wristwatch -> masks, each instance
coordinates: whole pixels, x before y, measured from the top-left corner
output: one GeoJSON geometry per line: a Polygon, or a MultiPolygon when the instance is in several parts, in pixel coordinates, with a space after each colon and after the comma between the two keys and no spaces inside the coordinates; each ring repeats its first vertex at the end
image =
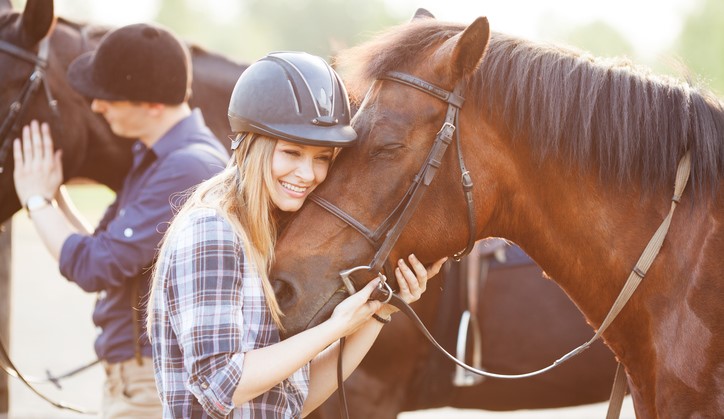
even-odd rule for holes
{"type": "Polygon", "coordinates": [[[34,195],[29,197],[25,204],[25,208],[29,214],[35,211],[43,208],[52,204],[51,200],[50,200],[45,197],[41,195],[34,195]]]}

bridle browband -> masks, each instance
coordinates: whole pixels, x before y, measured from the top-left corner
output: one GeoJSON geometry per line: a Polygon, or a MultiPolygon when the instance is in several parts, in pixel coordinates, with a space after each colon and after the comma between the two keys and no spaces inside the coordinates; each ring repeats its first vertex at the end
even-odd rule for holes
{"type": "Polygon", "coordinates": [[[389,274],[393,271],[389,268],[389,255],[405,227],[413,215],[425,192],[442,164],[444,155],[454,136],[461,175],[461,181],[467,205],[469,238],[465,248],[452,256],[458,261],[472,250],[476,237],[476,225],[472,190],[473,186],[472,179],[464,163],[459,131],[459,112],[464,102],[461,93],[466,86],[462,79],[451,92],[408,74],[394,71],[385,74],[379,79],[393,81],[417,89],[447,103],[448,107],[444,121],[424,162],[397,206],[375,231],[371,231],[361,223],[332,203],[316,194],[310,194],[309,199],[356,230],[377,250],[369,265],[363,265],[341,271],[340,276],[347,291],[352,294],[364,284],[354,284],[351,273],[364,270],[380,275],[384,279],[383,270],[389,274]]]}
{"type": "Polygon", "coordinates": [[[5,118],[0,126],[0,174],[4,173],[6,158],[18,129],[18,124],[27,108],[31,99],[42,83],[49,108],[55,117],[59,118],[57,102],[53,97],[48,84],[45,79],[49,52],[49,37],[45,36],[39,43],[39,50],[37,55],[6,41],[0,39],[0,51],[16,58],[34,65],[34,69],[25,83],[18,97],[12,103],[5,118]]]}

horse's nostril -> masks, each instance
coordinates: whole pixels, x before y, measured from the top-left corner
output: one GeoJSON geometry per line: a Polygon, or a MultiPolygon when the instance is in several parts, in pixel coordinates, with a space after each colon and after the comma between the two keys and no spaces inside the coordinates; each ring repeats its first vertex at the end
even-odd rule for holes
{"type": "Polygon", "coordinates": [[[273,279],[272,284],[277,300],[280,306],[283,310],[293,304],[295,298],[295,294],[294,289],[289,283],[281,279],[273,279]]]}

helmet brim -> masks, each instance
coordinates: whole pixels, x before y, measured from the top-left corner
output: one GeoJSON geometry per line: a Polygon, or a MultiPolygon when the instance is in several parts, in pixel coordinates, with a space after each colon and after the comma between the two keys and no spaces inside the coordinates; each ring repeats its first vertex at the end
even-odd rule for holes
{"type": "Polygon", "coordinates": [[[285,124],[263,125],[234,116],[230,112],[229,116],[233,118],[236,122],[232,128],[233,132],[251,132],[296,143],[315,146],[330,147],[349,147],[355,144],[357,139],[357,134],[351,126],[342,124],[331,126],[320,126],[309,123],[309,126],[301,126],[298,124],[285,124]]]}

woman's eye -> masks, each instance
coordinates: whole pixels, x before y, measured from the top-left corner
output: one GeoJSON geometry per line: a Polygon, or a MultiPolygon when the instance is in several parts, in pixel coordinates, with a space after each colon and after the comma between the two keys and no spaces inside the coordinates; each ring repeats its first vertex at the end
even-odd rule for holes
{"type": "Polygon", "coordinates": [[[327,162],[331,161],[332,157],[328,155],[320,155],[322,156],[317,156],[316,159],[323,162],[327,162]]]}
{"type": "Polygon", "coordinates": [[[301,154],[298,151],[294,150],[283,150],[284,153],[291,156],[298,156],[301,154]]]}

